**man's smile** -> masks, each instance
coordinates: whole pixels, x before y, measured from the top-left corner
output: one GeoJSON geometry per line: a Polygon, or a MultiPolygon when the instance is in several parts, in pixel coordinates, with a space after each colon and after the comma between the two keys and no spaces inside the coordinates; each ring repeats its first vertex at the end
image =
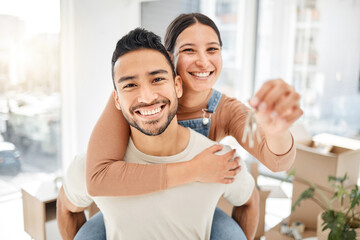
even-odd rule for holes
{"type": "Polygon", "coordinates": [[[136,108],[133,112],[137,115],[141,117],[152,118],[159,117],[166,105],[165,103],[158,103],[149,106],[145,106],[137,107],[136,108]]]}
{"type": "Polygon", "coordinates": [[[140,114],[145,116],[149,115],[153,115],[160,112],[161,110],[161,108],[155,108],[157,109],[149,110],[141,110],[137,111],[141,113],[140,114]]]}

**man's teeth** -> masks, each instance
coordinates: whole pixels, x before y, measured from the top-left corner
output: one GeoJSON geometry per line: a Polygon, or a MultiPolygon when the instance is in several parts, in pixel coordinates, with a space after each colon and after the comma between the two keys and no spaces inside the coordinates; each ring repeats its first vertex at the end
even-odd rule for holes
{"type": "Polygon", "coordinates": [[[149,115],[153,115],[160,112],[161,110],[160,106],[159,108],[151,110],[141,110],[139,111],[141,115],[147,116],[149,115]]]}
{"type": "Polygon", "coordinates": [[[195,72],[192,74],[198,77],[206,77],[210,75],[210,72],[196,72],[195,74],[195,72]]]}

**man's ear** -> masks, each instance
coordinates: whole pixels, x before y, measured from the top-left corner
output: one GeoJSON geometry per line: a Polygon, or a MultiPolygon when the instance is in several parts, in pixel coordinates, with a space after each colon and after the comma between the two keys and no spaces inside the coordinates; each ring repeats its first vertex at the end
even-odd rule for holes
{"type": "Polygon", "coordinates": [[[174,80],[175,84],[175,88],[177,97],[179,98],[181,97],[183,93],[182,80],[180,76],[178,75],[177,75],[174,80]]]}
{"type": "Polygon", "coordinates": [[[121,109],[120,105],[117,91],[114,89],[113,91],[113,95],[115,103],[116,108],[121,111],[121,109]]]}

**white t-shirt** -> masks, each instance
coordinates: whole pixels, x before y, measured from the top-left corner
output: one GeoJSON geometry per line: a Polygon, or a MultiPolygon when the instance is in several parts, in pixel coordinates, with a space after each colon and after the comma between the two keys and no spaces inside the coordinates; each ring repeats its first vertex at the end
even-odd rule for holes
{"type": "MultiPolygon", "coordinates": [[[[106,229],[107,239],[129,239],[133,240],[142,239],[162,239],[166,240],[171,239],[210,239],[211,226],[215,208],[219,199],[223,196],[236,207],[246,203],[252,193],[254,186],[254,180],[248,172],[245,163],[240,160],[241,170],[232,184],[206,183],[195,182],[144,195],[115,197],[92,197],[103,213],[106,229]]],[[[167,157],[159,157],[147,155],[137,150],[130,138],[124,160],[131,163],[152,164],[181,162],[190,160],[204,149],[210,147],[215,143],[202,135],[190,129],[190,137],[188,145],[185,150],[175,155],[167,157]]],[[[78,206],[88,206],[92,201],[89,196],[82,196],[86,193],[85,178],[85,156],[76,159],[69,168],[64,185],[65,192],[72,203],[78,206]],[[81,187],[83,190],[75,189],[81,187]]],[[[227,145],[217,154],[223,154],[231,150],[227,145]]]]}

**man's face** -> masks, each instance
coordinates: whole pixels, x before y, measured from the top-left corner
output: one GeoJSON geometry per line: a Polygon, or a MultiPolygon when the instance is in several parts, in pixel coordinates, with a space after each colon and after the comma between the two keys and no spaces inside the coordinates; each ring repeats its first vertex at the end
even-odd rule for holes
{"type": "Polygon", "coordinates": [[[182,94],[181,80],[179,76],[173,79],[172,70],[165,57],[159,51],[148,49],[139,49],[125,54],[119,58],[114,65],[114,81],[118,92],[114,91],[114,95],[116,106],[122,113],[129,124],[143,133],[150,136],[155,136],[160,134],[165,130],[176,114],[178,105],[178,99],[182,94]]]}

